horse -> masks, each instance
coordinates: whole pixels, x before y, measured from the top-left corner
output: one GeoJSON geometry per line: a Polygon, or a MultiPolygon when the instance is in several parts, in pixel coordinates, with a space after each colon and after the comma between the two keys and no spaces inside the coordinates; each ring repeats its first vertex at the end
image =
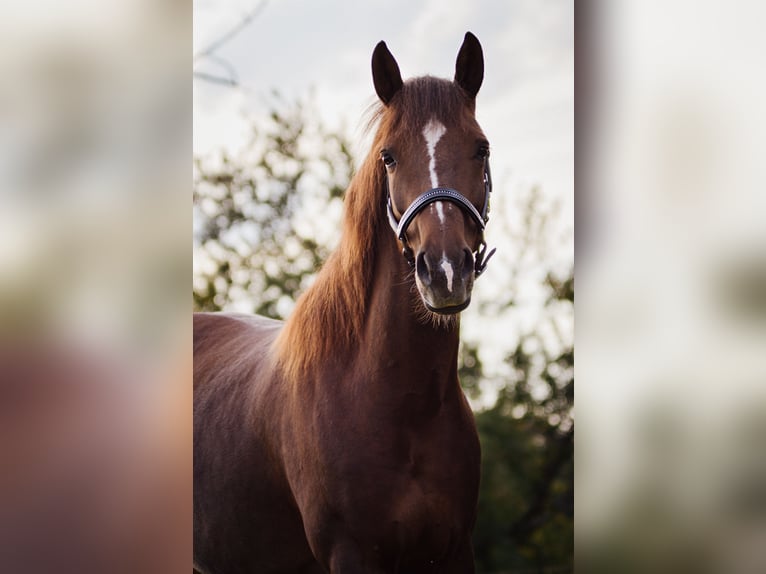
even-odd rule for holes
{"type": "Polygon", "coordinates": [[[484,58],[479,40],[468,31],[458,52],[454,81],[427,76],[403,80],[398,65],[384,41],[377,44],[372,55],[373,86],[380,100],[373,111],[374,144],[346,190],[341,240],[286,322],[242,314],[196,313],[194,321],[194,569],[203,574],[262,573],[474,573],[471,537],[476,518],[480,467],[480,447],[473,414],[458,382],[459,313],[469,305],[474,282],[490,260],[483,234],[488,215],[490,190],[489,144],[475,117],[475,100],[484,76],[484,58]]]}

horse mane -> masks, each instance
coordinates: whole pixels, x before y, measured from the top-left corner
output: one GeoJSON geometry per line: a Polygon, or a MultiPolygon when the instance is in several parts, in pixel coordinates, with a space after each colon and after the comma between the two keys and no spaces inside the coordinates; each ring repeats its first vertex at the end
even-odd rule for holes
{"type": "Polygon", "coordinates": [[[345,195],[341,242],[321,268],[314,282],[301,296],[276,341],[278,361],[289,377],[303,372],[307,366],[330,355],[349,350],[355,337],[362,329],[374,267],[378,229],[385,215],[383,169],[377,157],[370,153],[350,183],[345,195]]]}
{"type": "Polygon", "coordinates": [[[442,121],[454,123],[467,112],[473,115],[473,100],[453,82],[428,76],[407,80],[388,106],[377,103],[370,107],[370,118],[366,128],[368,132],[377,127],[371,150],[346,190],[341,240],[337,248],[325,262],[312,285],[304,292],[275,342],[277,361],[288,379],[295,380],[313,364],[351,351],[363,328],[373,280],[380,225],[387,226],[385,196],[385,172],[378,154],[387,136],[395,131],[400,138],[422,138],[422,123],[436,114],[442,121]]]}

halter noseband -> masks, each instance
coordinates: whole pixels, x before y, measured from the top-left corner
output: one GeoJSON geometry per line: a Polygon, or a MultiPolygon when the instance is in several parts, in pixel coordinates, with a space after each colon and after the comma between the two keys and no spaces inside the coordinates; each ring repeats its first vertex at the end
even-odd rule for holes
{"type": "Polygon", "coordinates": [[[485,160],[484,177],[485,194],[483,207],[481,212],[463,195],[455,189],[444,187],[438,187],[428,190],[415,199],[402,215],[401,219],[397,220],[393,210],[392,201],[388,184],[388,176],[386,172],[387,212],[389,223],[404,247],[403,254],[410,266],[414,266],[415,262],[413,253],[406,238],[406,231],[415,217],[429,205],[437,201],[448,201],[458,205],[478,226],[480,233],[480,244],[475,253],[474,273],[478,278],[484,271],[490,258],[495,254],[495,247],[487,254],[487,245],[483,237],[485,226],[489,218],[489,203],[492,186],[491,174],[488,160],[485,160]]]}

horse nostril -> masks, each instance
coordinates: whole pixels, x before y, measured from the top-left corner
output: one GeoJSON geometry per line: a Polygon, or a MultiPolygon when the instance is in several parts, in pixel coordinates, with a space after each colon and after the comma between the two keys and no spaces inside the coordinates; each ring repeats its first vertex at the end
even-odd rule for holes
{"type": "Polygon", "coordinates": [[[473,273],[474,269],[474,260],[472,252],[468,249],[464,249],[464,259],[462,271],[463,278],[468,278],[473,273]]]}
{"type": "Polygon", "coordinates": [[[416,272],[420,280],[423,285],[430,285],[431,281],[431,276],[430,271],[427,264],[424,252],[418,254],[416,261],[416,272]]]}

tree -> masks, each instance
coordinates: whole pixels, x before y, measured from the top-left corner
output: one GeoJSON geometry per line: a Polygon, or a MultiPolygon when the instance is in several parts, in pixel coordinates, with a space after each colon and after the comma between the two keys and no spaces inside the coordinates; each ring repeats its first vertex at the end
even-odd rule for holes
{"type": "MultiPolygon", "coordinates": [[[[479,571],[486,572],[515,571],[568,572],[572,570],[573,540],[573,444],[574,354],[572,345],[562,345],[553,357],[542,344],[527,344],[539,338],[539,333],[524,334],[505,358],[513,374],[501,384],[497,400],[492,407],[475,414],[482,444],[482,475],[478,519],[474,540],[479,571]]],[[[573,276],[572,271],[563,280],[548,276],[551,303],[574,303],[573,276]]]]}
{"type": "Polygon", "coordinates": [[[353,161],[348,144],[342,136],[329,132],[318,122],[312,121],[306,102],[287,103],[275,95],[275,107],[269,118],[254,123],[250,144],[241,156],[234,158],[223,152],[218,160],[196,158],[194,186],[195,257],[193,297],[195,310],[214,311],[232,307],[276,318],[284,318],[289,312],[297,294],[309,285],[316,271],[334,245],[342,208],[341,198],[353,170],[353,161]]]}

